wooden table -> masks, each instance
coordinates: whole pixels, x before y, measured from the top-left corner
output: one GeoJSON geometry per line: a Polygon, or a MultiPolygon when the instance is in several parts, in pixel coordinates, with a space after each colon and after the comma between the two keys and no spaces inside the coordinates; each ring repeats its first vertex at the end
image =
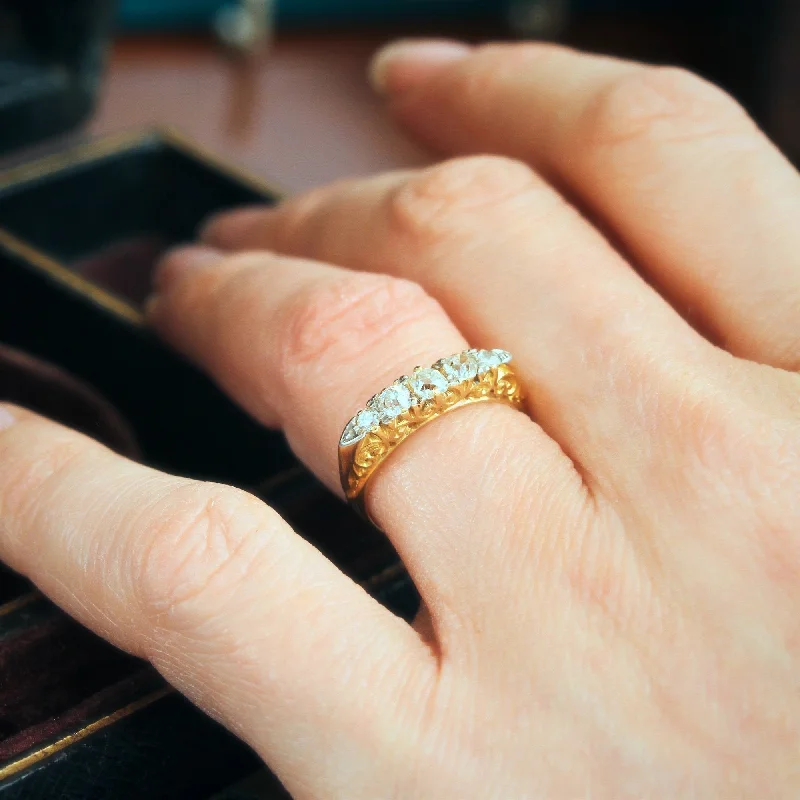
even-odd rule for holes
{"type": "Polygon", "coordinates": [[[366,69],[370,56],[389,36],[388,34],[292,35],[278,40],[269,56],[251,67],[226,55],[211,39],[184,37],[131,38],[118,41],[111,54],[110,73],[90,133],[98,134],[150,125],[173,126],[223,157],[258,175],[271,179],[291,190],[300,190],[345,176],[420,165],[431,159],[423,150],[410,142],[393,126],[367,82],[366,69]]]}
{"type": "MultiPolygon", "coordinates": [[[[173,126],[224,157],[258,175],[269,178],[291,190],[301,190],[345,176],[423,165],[432,157],[404,138],[385,115],[381,102],[367,85],[366,70],[371,54],[387,41],[405,33],[401,31],[340,31],[324,33],[280,33],[269,57],[249,68],[229,56],[209,37],[155,36],[123,38],[113,48],[103,98],[89,131],[95,134],[153,125],[173,126]]],[[[759,79],[768,49],[761,34],[743,18],[720,29],[695,19],[690,26],[685,17],[641,18],[630,15],[583,15],[572,24],[565,38],[573,45],[659,63],[681,63],[713,76],[732,89],[762,118],[783,145],[800,140],[796,118],[769,101],[765,83],[759,79]]],[[[502,32],[474,27],[464,30],[428,31],[437,35],[465,36],[473,40],[497,38],[502,32]]],[[[798,13],[792,38],[796,40],[798,13]]]]}

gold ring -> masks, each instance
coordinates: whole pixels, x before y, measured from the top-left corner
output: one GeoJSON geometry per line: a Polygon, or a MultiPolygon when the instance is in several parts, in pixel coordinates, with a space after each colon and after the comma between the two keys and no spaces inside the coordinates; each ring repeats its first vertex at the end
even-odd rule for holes
{"type": "Polygon", "coordinates": [[[512,356],[504,350],[478,350],[470,349],[439,361],[428,368],[417,367],[410,375],[404,376],[376,395],[352,418],[343,431],[339,445],[340,478],[346,498],[366,517],[364,495],[366,484],[377,469],[396,448],[415,431],[446,413],[477,402],[500,401],[519,408],[523,399],[521,389],[511,364],[512,356]]]}

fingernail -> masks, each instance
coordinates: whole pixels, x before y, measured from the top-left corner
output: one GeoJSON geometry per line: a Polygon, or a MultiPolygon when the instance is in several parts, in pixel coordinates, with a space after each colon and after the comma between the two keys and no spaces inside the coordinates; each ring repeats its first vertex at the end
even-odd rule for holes
{"type": "Polygon", "coordinates": [[[5,430],[13,426],[17,422],[17,418],[4,406],[0,406],[0,431],[5,430]]]}
{"type": "Polygon", "coordinates": [[[197,270],[221,259],[223,255],[219,250],[203,245],[178,246],[166,252],[155,269],[152,279],[154,289],[158,292],[162,292],[181,279],[186,274],[197,270]]]}
{"type": "Polygon", "coordinates": [[[269,207],[263,206],[254,206],[227,211],[216,214],[208,218],[199,231],[199,238],[207,244],[223,248],[234,248],[240,243],[246,240],[253,227],[261,223],[269,212],[269,207]]]}
{"type": "Polygon", "coordinates": [[[462,60],[472,52],[472,48],[464,43],[451,40],[398,40],[387,45],[377,52],[371,62],[369,69],[369,77],[374,90],[380,94],[393,94],[405,91],[431,77],[443,67],[462,60]]]}

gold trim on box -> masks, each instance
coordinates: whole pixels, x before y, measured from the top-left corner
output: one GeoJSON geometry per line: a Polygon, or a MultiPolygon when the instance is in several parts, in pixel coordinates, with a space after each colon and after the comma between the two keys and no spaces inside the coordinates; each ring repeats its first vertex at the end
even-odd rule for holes
{"type": "MultiPolygon", "coordinates": [[[[150,140],[162,142],[209,165],[218,172],[257,191],[281,198],[286,192],[276,185],[258,178],[228,163],[172,128],[154,128],[107,136],[31,162],[0,171],[0,190],[12,185],[22,185],[75,166],[101,160],[111,155],[125,150],[135,144],[150,140]]],[[[78,275],[49,255],[0,227],[0,244],[60,282],[88,297],[101,306],[136,325],[144,325],[144,315],[137,307],[78,275]]]]}
{"type": "Polygon", "coordinates": [[[134,702],[125,707],[103,717],[75,732],[61,738],[37,751],[8,764],[4,767],[0,767],[0,782],[80,741],[94,733],[148,706],[170,694],[173,690],[169,687],[165,687],[134,702]]]}
{"type": "MultiPolygon", "coordinates": [[[[232,164],[173,127],[150,129],[146,135],[160,137],[176,148],[184,152],[210,164],[217,170],[237,181],[248,185],[256,191],[272,195],[279,199],[285,197],[289,190],[275,182],[255,176],[245,169],[232,164]]],[[[140,131],[140,139],[145,135],[140,131]]]]}
{"type": "Polygon", "coordinates": [[[23,258],[48,275],[82,294],[89,296],[91,300],[135,325],[144,325],[144,315],[132,305],[75,273],[54,259],[0,227],[0,246],[23,258]]]}
{"type": "Polygon", "coordinates": [[[148,140],[162,140],[173,147],[212,165],[217,170],[240,182],[247,184],[253,189],[280,197],[286,195],[286,190],[275,183],[254,176],[244,169],[234,166],[172,127],[159,127],[109,135],[92,141],[74,146],[56,154],[45,156],[31,162],[0,170],[0,190],[12,184],[22,184],[76,165],[98,160],[148,140]]]}
{"type": "Polygon", "coordinates": [[[0,190],[14,184],[23,184],[72,166],[103,158],[121,150],[144,138],[141,131],[137,131],[104,137],[95,141],[70,147],[62,151],[0,171],[0,190]]]}
{"type": "Polygon", "coordinates": [[[9,602],[0,605],[0,617],[6,616],[14,612],[31,604],[43,596],[37,591],[33,591],[20,596],[9,602]]]}

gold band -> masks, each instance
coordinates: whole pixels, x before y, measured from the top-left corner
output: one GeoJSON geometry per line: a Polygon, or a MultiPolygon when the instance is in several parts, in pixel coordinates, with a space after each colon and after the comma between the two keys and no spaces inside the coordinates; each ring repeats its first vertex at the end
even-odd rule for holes
{"type": "Polygon", "coordinates": [[[393,451],[414,432],[430,422],[456,409],[479,402],[498,401],[518,407],[522,404],[523,396],[515,372],[508,362],[512,357],[503,351],[478,351],[470,350],[439,362],[429,369],[418,368],[408,377],[403,377],[370,401],[365,409],[353,418],[343,433],[339,449],[340,478],[346,499],[365,515],[364,494],[369,479],[393,451]]]}

